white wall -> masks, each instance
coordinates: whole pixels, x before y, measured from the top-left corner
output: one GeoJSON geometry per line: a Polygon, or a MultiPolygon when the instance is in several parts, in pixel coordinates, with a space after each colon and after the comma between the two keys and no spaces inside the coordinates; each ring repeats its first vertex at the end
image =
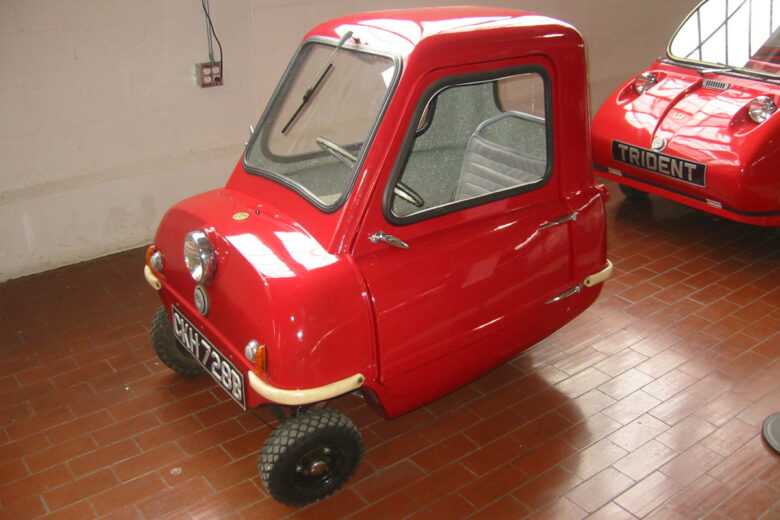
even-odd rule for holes
{"type": "Polygon", "coordinates": [[[439,0],[210,0],[212,18],[224,48],[225,86],[201,90],[194,82],[194,63],[208,60],[204,17],[199,0],[0,0],[0,281],[80,261],[149,243],[164,211],[178,199],[223,185],[238,158],[250,126],[254,123],[304,32],[321,21],[353,11],[465,3],[503,6],[539,12],[566,20],[579,28],[588,43],[593,107],[597,107],[620,82],[644,68],[664,52],[668,37],[697,0],[538,0],[443,2],[439,0]]]}

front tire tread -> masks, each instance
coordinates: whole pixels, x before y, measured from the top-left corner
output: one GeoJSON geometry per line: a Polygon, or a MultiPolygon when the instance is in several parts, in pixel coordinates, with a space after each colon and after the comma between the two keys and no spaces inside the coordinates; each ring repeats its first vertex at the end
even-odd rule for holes
{"type": "Polygon", "coordinates": [[[151,329],[151,340],[152,346],[160,360],[167,366],[174,371],[183,375],[193,377],[201,374],[206,371],[199,362],[179,345],[174,336],[173,329],[170,319],[164,307],[160,306],[156,312],[153,319],[151,329]]]}
{"type": "Polygon", "coordinates": [[[274,499],[281,503],[293,506],[299,506],[315,502],[330,495],[340,488],[355,472],[363,456],[364,444],[359,432],[350,419],[338,410],[323,408],[305,410],[290,418],[271,434],[265,443],[258,459],[258,471],[264,485],[274,499]],[[330,446],[343,453],[343,459],[335,470],[333,475],[319,487],[298,485],[295,481],[295,471],[302,456],[316,446],[330,446]]]}

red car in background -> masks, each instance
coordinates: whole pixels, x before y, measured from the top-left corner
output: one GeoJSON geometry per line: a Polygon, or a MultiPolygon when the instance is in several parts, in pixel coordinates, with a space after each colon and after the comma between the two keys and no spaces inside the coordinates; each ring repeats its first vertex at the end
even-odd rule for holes
{"type": "Polygon", "coordinates": [[[591,130],[596,175],[618,182],[627,197],[642,197],[650,193],[735,221],[764,226],[780,226],[780,115],[775,113],[780,97],[780,0],[704,0],[692,11],[676,31],[668,47],[667,57],[659,59],[647,70],[623,84],[605,101],[594,118],[591,130]]]}

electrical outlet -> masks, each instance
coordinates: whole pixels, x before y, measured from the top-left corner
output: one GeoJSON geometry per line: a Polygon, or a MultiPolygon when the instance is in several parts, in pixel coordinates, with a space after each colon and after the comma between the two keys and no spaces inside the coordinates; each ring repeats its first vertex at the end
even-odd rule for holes
{"type": "Polygon", "coordinates": [[[222,61],[218,62],[205,62],[196,64],[196,70],[198,85],[203,88],[223,85],[222,66],[222,61]]]}

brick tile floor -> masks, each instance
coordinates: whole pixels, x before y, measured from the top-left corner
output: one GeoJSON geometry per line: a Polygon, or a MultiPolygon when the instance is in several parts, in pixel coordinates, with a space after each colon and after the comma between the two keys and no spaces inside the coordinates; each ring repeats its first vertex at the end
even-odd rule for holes
{"type": "Polygon", "coordinates": [[[612,184],[608,212],[609,254],[617,269],[597,302],[581,317],[511,362],[456,392],[392,422],[379,418],[357,396],[347,396],[334,403],[351,416],[365,437],[367,456],[353,480],[329,500],[301,509],[279,505],[268,497],[256,472],[256,453],[271,430],[262,420],[240,411],[206,375],[190,380],[170,372],[157,361],[148,341],[150,322],[159,301],[142,277],[143,250],[136,250],[0,285],[0,517],[10,519],[192,519],[361,518],[527,518],[780,519],[780,458],[764,442],[759,434],[764,417],[780,409],[780,233],[716,219],[657,198],[629,203],[612,184]]]}

